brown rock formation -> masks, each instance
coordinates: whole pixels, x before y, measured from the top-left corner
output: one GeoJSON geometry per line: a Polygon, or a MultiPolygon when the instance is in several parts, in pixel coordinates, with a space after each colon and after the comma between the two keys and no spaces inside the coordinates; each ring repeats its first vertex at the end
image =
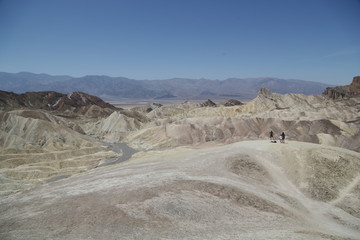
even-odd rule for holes
{"type": "Polygon", "coordinates": [[[56,111],[62,113],[68,114],[75,113],[84,115],[95,116],[109,116],[113,112],[118,109],[114,106],[110,104],[105,102],[99,98],[85,93],[79,92],[75,92],[68,94],[68,95],[51,91],[39,92],[29,92],[22,94],[18,94],[10,92],[0,91],[0,110],[7,110],[20,108],[41,109],[52,111],[56,111]]]}
{"type": "Polygon", "coordinates": [[[323,94],[324,95],[330,98],[335,99],[340,99],[344,98],[355,97],[360,96],[360,76],[356,76],[355,78],[354,76],[352,83],[349,85],[333,87],[334,88],[326,88],[326,89],[323,94]]]}
{"type": "Polygon", "coordinates": [[[350,84],[354,87],[360,88],[360,76],[357,76],[353,78],[353,82],[350,84]]]}
{"type": "Polygon", "coordinates": [[[216,104],[212,101],[209,99],[207,101],[200,104],[201,107],[216,107],[216,104]]]}
{"type": "Polygon", "coordinates": [[[227,106],[234,106],[243,105],[243,103],[235,99],[230,99],[225,101],[221,103],[220,104],[220,105],[227,106]]]}

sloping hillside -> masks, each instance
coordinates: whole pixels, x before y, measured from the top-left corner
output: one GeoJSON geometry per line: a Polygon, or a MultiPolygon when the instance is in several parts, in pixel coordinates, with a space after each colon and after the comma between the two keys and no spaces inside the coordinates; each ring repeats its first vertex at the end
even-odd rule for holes
{"type": "Polygon", "coordinates": [[[359,204],[360,194],[359,188],[360,154],[348,150],[298,142],[290,142],[286,144],[273,144],[268,141],[251,141],[219,146],[204,145],[193,148],[177,148],[166,151],[152,151],[140,153],[127,162],[92,171],[66,179],[41,185],[28,191],[0,199],[0,238],[5,239],[37,239],[42,238],[59,239],[218,239],[359,239],[360,233],[359,204]]]}
{"type": "Polygon", "coordinates": [[[34,184],[39,184],[52,177],[67,177],[77,173],[86,171],[90,168],[96,166],[105,159],[115,157],[119,155],[100,142],[85,135],[81,127],[75,123],[70,121],[66,118],[55,116],[43,110],[28,110],[23,109],[4,112],[0,112],[0,196],[10,194],[20,190],[25,189],[34,184]]]}

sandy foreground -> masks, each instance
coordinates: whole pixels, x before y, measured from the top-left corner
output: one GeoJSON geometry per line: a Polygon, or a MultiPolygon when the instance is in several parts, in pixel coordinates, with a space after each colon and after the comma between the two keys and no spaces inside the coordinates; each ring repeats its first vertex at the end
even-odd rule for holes
{"type": "Polygon", "coordinates": [[[284,144],[261,141],[246,141],[225,145],[217,145],[209,143],[188,147],[180,147],[164,151],[151,151],[137,153],[128,161],[113,165],[97,168],[68,178],[46,183],[25,191],[0,198],[0,239],[250,239],[360,239],[360,153],[348,150],[316,144],[291,141],[284,144]]]}

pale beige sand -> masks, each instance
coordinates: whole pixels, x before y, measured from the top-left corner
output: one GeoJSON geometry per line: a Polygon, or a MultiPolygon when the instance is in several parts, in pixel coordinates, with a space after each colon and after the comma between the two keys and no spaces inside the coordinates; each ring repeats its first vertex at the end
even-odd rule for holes
{"type": "Polygon", "coordinates": [[[119,164],[96,169],[61,180],[41,185],[27,191],[0,198],[0,239],[7,239],[360,239],[360,183],[360,153],[343,149],[314,144],[291,141],[284,144],[274,144],[267,141],[245,141],[226,145],[217,145],[210,143],[188,147],[181,147],[164,151],[153,151],[137,153],[130,161],[119,164]]]}

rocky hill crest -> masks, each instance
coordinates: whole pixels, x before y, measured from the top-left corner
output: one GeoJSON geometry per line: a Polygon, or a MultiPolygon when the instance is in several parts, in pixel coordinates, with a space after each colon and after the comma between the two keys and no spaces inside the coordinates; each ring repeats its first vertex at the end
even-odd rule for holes
{"type": "Polygon", "coordinates": [[[350,85],[331,87],[326,89],[323,94],[324,95],[330,98],[335,99],[339,99],[353,97],[360,97],[360,76],[355,76],[357,77],[354,77],[352,82],[350,85]]]}
{"type": "Polygon", "coordinates": [[[27,92],[23,94],[17,94],[12,92],[0,91],[0,110],[7,110],[21,108],[40,109],[54,111],[58,113],[69,114],[73,113],[91,116],[107,116],[118,109],[114,106],[95,96],[80,92],[72,92],[68,94],[64,94],[52,91],[36,92],[27,92]]]}

